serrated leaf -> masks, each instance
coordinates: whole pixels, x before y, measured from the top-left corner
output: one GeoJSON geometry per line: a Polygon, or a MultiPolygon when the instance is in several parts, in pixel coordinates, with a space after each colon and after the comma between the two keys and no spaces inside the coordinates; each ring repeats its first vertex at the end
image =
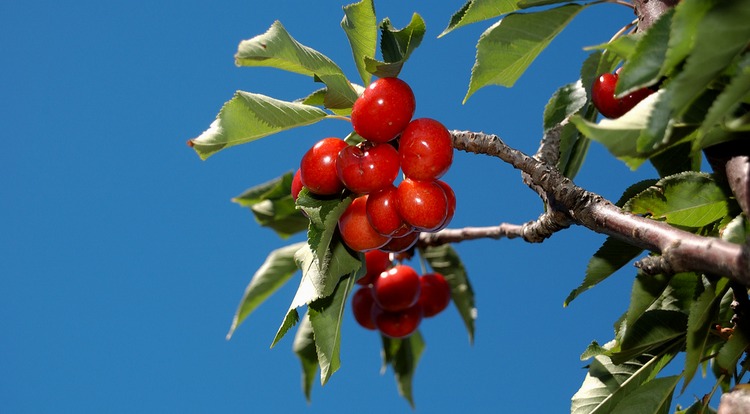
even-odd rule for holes
{"type": "Polygon", "coordinates": [[[546,104],[543,115],[543,129],[547,131],[560,124],[572,115],[582,109],[587,101],[586,92],[580,80],[579,81],[565,85],[557,90],[546,104]]]}
{"type": "Polygon", "coordinates": [[[589,261],[583,283],[577,288],[571,292],[565,300],[563,306],[567,306],[579,295],[604,280],[618,270],[631,261],[641,253],[643,249],[624,242],[612,237],[608,237],[603,244],[589,261]]]}
{"type": "Polygon", "coordinates": [[[315,293],[310,295],[305,303],[310,303],[311,301],[331,295],[338,284],[341,277],[357,271],[363,266],[359,256],[353,253],[339,240],[335,240],[330,246],[330,250],[326,253],[325,257],[326,263],[323,265],[318,263],[317,254],[313,253],[309,246],[304,246],[300,250],[295,258],[298,262],[298,267],[302,270],[303,278],[308,280],[315,293]]]}
{"type": "Polygon", "coordinates": [[[236,329],[246,318],[251,313],[263,302],[288,281],[297,270],[297,268],[294,258],[295,253],[306,244],[304,242],[300,242],[281,248],[277,249],[271,252],[261,266],[253,276],[244,293],[234,317],[226,339],[230,339],[236,329]]]}
{"type": "Polygon", "coordinates": [[[302,371],[302,388],[308,403],[311,399],[311,394],[314,381],[318,368],[318,362],[314,337],[313,330],[308,313],[303,318],[295,336],[292,349],[300,360],[302,371]]]}
{"type": "Polygon", "coordinates": [[[413,51],[419,46],[426,32],[426,25],[420,14],[414,13],[410,22],[407,26],[400,30],[394,28],[389,19],[385,19],[380,23],[381,35],[381,51],[384,61],[379,61],[371,57],[365,57],[366,70],[378,77],[396,77],[400,72],[404,64],[408,59],[413,51]]]}
{"type": "Polygon", "coordinates": [[[714,3],[712,7],[698,22],[694,46],[691,53],[686,59],[683,69],[674,79],[670,85],[674,92],[671,102],[672,106],[678,115],[682,114],[691,102],[700,96],[709,85],[746,47],[750,38],[750,27],[747,23],[750,19],[750,3],[743,0],[729,0],[714,3]]]}
{"type": "Polygon", "coordinates": [[[617,60],[627,60],[635,51],[638,41],[642,36],[642,34],[632,34],[628,35],[619,36],[609,42],[585,48],[585,50],[605,50],[615,55],[620,59],[617,60]]]}
{"type": "Polygon", "coordinates": [[[647,214],[655,219],[663,220],[674,225],[697,228],[705,226],[726,216],[729,210],[728,197],[723,188],[716,183],[710,176],[704,173],[692,172],[686,172],[662,178],[658,183],[632,199],[628,204],[629,210],[635,214],[647,214]]]}
{"type": "Polygon", "coordinates": [[[363,0],[359,2],[347,5],[343,7],[344,15],[341,25],[346,35],[352,50],[354,61],[361,78],[365,85],[369,84],[372,75],[366,70],[365,58],[375,56],[378,36],[377,29],[377,22],[374,5],[372,0],[363,0]]]}
{"type": "Polygon", "coordinates": [[[512,86],[533,61],[579,12],[587,7],[576,4],[569,4],[560,7],[533,13],[515,13],[508,15],[485,31],[480,37],[477,47],[476,61],[473,67],[469,88],[465,97],[464,102],[477,90],[488,85],[512,86]]]}
{"type": "Polygon", "coordinates": [[[448,25],[438,37],[441,37],[458,28],[466,25],[496,17],[518,10],[519,8],[516,4],[517,0],[469,0],[456,12],[452,15],[448,25]]]}
{"type": "Polygon", "coordinates": [[[658,182],[658,179],[647,179],[638,182],[629,186],[623,193],[615,204],[616,205],[621,208],[626,205],[627,202],[638,194],[644,191],[658,182]]]}
{"type": "Polygon", "coordinates": [[[340,355],[341,327],[343,323],[343,318],[346,308],[347,298],[354,285],[355,277],[351,275],[341,279],[332,294],[317,300],[309,304],[308,313],[314,334],[317,357],[320,369],[321,384],[325,384],[340,367],[340,355]]]}
{"type": "Polygon", "coordinates": [[[469,336],[469,340],[472,344],[474,337],[475,321],[477,314],[474,298],[474,293],[465,269],[457,253],[448,243],[444,245],[425,248],[421,253],[424,258],[435,272],[441,273],[446,279],[451,287],[451,294],[452,300],[463,320],[469,336]]]}
{"type": "Polygon", "coordinates": [[[735,329],[731,337],[724,346],[720,349],[719,353],[716,357],[716,364],[725,374],[733,374],[740,359],[745,353],[750,345],[750,337],[740,329],[735,329]]]}
{"type": "Polygon", "coordinates": [[[305,213],[310,220],[310,225],[308,231],[308,243],[316,258],[316,263],[319,267],[318,272],[325,273],[330,260],[329,255],[329,249],[339,218],[352,201],[351,197],[347,197],[342,200],[335,198],[319,198],[304,188],[299,194],[297,200],[297,204],[305,213]]]}
{"type": "Polygon", "coordinates": [[[690,313],[688,319],[688,328],[687,332],[685,366],[683,373],[685,380],[681,391],[684,392],[694,376],[700,364],[706,355],[713,325],[718,316],[721,300],[729,287],[726,279],[722,279],[718,284],[709,284],[703,292],[695,301],[690,308],[690,313]]]}
{"type": "Polygon", "coordinates": [[[327,90],[325,106],[329,108],[351,108],[358,96],[348,80],[338,66],[326,56],[315,50],[299,43],[289,34],[280,22],[276,21],[265,33],[241,42],[235,57],[235,63],[239,66],[257,66],[272,67],[309,76],[326,84],[327,90]]]}
{"type": "Polygon", "coordinates": [[[232,201],[242,206],[250,209],[253,213],[257,222],[261,225],[275,230],[280,237],[286,238],[294,234],[307,229],[309,220],[300,212],[296,209],[295,202],[291,195],[291,183],[293,179],[293,173],[287,173],[282,176],[248,189],[238,196],[233,198],[232,201]]]}
{"type": "MultiPolygon", "coordinates": [[[[302,98],[295,101],[303,104],[323,107],[325,104],[325,100],[327,93],[327,88],[321,88],[302,98]]],[[[344,116],[348,116],[352,113],[352,108],[327,108],[336,115],[344,116]]],[[[352,83],[351,85],[359,96],[364,91],[364,87],[360,85],[352,83]]]]}
{"type": "Polygon", "coordinates": [[[705,135],[709,130],[725,119],[729,119],[732,114],[735,110],[747,97],[750,92],[750,54],[747,54],[738,65],[737,71],[732,77],[727,85],[714,102],[707,114],[700,128],[700,135],[696,146],[701,147],[700,143],[701,135],[705,135]]]}
{"type": "Polygon", "coordinates": [[[640,272],[636,277],[632,289],[630,303],[626,318],[626,324],[629,330],[648,310],[663,310],[681,312],[687,314],[691,305],[696,291],[699,287],[700,277],[694,273],[680,273],[673,275],[647,275],[640,272]]]}
{"type": "Polygon", "coordinates": [[[613,364],[609,357],[602,355],[596,356],[589,366],[587,375],[581,387],[572,398],[571,405],[571,414],[601,414],[608,413],[625,398],[636,390],[656,372],[674,358],[674,350],[668,349],[657,355],[642,355],[637,358],[618,365],[613,364]]]}
{"type": "Polygon", "coordinates": [[[633,324],[627,324],[627,329],[620,345],[620,350],[612,355],[613,362],[618,364],[641,354],[654,352],[659,348],[677,343],[681,345],[684,344],[687,327],[687,315],[681,311],[671,310],[655,309],[644,312],[633,324]]]}
{"type": "Polygon", "coordinates": [[[674,6],[675,12],[672,21],[671,30],[662,73],[669,73],[676,67],[689,55],[693,48],[695,43],[698,24],[708,10],[711,8],[712,2],[701,0],[683,0],[674,6]]]}
{"type": "Polygon", "coordinates": [[[308,125],[324,119],[327,115],[325,111],[313,106],[279,100],[263,95],[246,92],[238,91],[231,100],[224,104],[216,119],[205,132],[196,138],[190,140],[189,144],[203,160],[225,148],[253,141],[269,135],[293,128],[308,125]]]}
{"type": "Polygon", "coordinates": [[[581,355],[580,358],[581,362],[597,356],[602,355],[609,355],[609,349],[605,346],[599,345],[597,341],[592,341],[587,347],[581,355]]]}
{"type": "Polygon", "coordinates": [[[397,384],[399,394],[407,400],[413,408],[415,407],[412,388],[413,376],[417,365],[425,346],[422,334],[418,331],[407,337],[402,339],[394,339],[382,336],[384,361],[391,364],[393,368],[397,384]]]}
{"type": "Polygon", "coordinates": [[[616,87],[616,94],[621,97],[643,87],[655,85],[663,75],[662,69],[667,50],[673,13],[673,8],[664,13],[639,39],[635,46],[634,52],[627,59],[620,73],[616,87]]]}
{"type": "Polygon", "coordinates": [[[672,396],[677,384],[682,377],[679,375],[654,379],[643,384],[623,399],[614,409],[611,414],[668,414],[671,404],[672,396]]]}

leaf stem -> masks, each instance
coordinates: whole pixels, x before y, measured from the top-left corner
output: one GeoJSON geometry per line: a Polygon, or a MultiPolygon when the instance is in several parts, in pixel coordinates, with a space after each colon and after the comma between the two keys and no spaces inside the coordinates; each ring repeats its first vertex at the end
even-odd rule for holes
{"type": "Polygon", "coordinates": [[[330,119],[334,119],[341,120],[349,122],[351,122],[351,121],[350,117],[340,115],[330,114],[328,115],[326,115],[325,118],[330,119]]]}

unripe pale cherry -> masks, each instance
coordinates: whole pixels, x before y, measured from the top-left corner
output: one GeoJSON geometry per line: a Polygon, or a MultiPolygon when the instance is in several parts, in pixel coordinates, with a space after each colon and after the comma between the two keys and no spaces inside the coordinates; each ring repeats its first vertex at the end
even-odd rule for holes
{"type": "Polygon", "coordinates": [[[398,175],[399,169],[399,155],[397,150],[388,143],[379,144],[366,141],[356,146],[347,146],[339,152],[336,164],[337,172],[339,178],[349,190],[357,194],[366,194],[391,185],[398,175]]]}
{"type": "Polygon", "coordinates": [[[319,141],[303,155],[300,165],[300,178],[303,185],[311,192],[318,195],[332,195],[340,193],[344,189],[344,185],[338,177],[336,166],[336,162],[339,152],[344,148],[348,146],[346,142],[338,138],[329,137],[319,141]]]}
{"type": "Polygon", "coordinates": [[[453,158],[452,140],[449,131],[438,121],[428,118],[421,118],[411,121],[403,132],[399,141],[399,152],[402,169],[406,177],[416,180],[426,181],[438,179],[445,174],[451,166],[453,158]]]}
{"type": "Polygon", "coordinates": [[[339,218],[338,223],[339,232],[344,243],[353,250],[364,252],[380,248],[388,242],[390,238],[381,235],[374,230],[370,224],[366,214],[366,209],[367,195],[356,197],[339,218]]]}
{"type": "Polygon", "coordinates": [[[367,140],[379,143],[384,143],[393,139],[406,128],[414,113],[416,105],[414,94],[406,82],[396,78],[386,77],[372,82],[355,102],[352,109],[351,120],[355,132],[367,140]]]}

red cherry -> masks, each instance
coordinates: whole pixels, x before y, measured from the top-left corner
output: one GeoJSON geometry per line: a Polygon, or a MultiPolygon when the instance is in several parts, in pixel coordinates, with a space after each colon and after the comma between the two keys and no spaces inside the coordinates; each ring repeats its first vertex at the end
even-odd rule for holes
{"type": "Polygon", "coordinates": [[[454,216],[456,207],[456,198],[455,193],[449,185],[443,181],[437,180],[436,182],[440,185],[445,192],[448,204],[448,209],[446,217],[443,223],[436,231],[442,230],[448,226],[454,216]]]}
{"type": "Polygon", "coordinates": [[[366,141],[359,145],[345,147],[339,152],[336,165],[338,177],[348,189],[357,194],[366,194],[391,185],[399,173],[399,158],[398,151],[389,144],[376,144],[366,141]]]}
{"type": "Polygon", "coordinates": [[[375,325],[380,332],[385,335],[392,338],[404,338],[414,333],[420,324],[422,319],[422,310],[419,305],[415,305],[404,310],[393,312],[386,311],[374,304],[372,314],[372,319],[375,325]]]}
{"type": "Polygon", "coordinates": [[[392,264],[389,253],[379,250],[373,250],[365,253],[365,258],[366,274],[356,282],[359,284],[365,286],[373,283],[380,273],[387,270],[392,264]]]}
{"type": "Polygon", "coordinates": [[[404,130],[411,119],[415,109],[416,103],[414,95],[408,84],[398,78],[381,78],[370,84],[355,102],[352,109],[351,119],[353,128],[359,135],[367,140],[379,143],[384,143],[391,140],[404,130]]]}
{"type": "Polygon", "coordinates": [[[447,307],[450,302],[451,296],[451,289],[449,284],[441,273],[431,273],[420,276],[421,288],[421,293],[418,303],[423,308],[423,317],[431,317],[441,312],[447,307]]]}
{"type": "Polygon", "coordinates": [[[380,274],[376,279],[373,285],[373,296],[377,304],[383,309],[389,311],[399,311],[410,307],[417,303],[419,296],[421,286],[419,276],[415,270],[409,266],[403,265],[398,265],[380,274]]]}
{"type": "Polygon", "coordinates": [[[407,224],[398,213],[396,206],[396,187],[392,185],[369,194],[366,208],[368,218],[374,229],[384,236],[395,237],[401,237],[413,231],[413,227],[407,224]]]}
{"type": "Polygon", "coordinates": [[[301,170],[297,169],[293,178],[291,185],[291,194],[294,200],[296,201],[301,190],[302,190],[303,186],[301,179],[301,170]]]}
{"type": "Polygon", "coordinates": [[[332,195],[340,193],[345,187],[337,175],[336,162],[338,154],[344,147],[349,146],[346,142],[338,138],[324,138],[318,142],[309,150],[304,155],[300,163],[301,179],[302,184],[312,193],[320,195],[332,195]]]}
{"type": "Polygon", "coordinates": [[[439,228],[444,222],[448,213],[448,202],[446,194],[442,187],[434,181],[420,181],[412,180],[407,178],[400,183],[396,192],[396,201],[397,211],[404,221],[420,231],[433,231],[439,228]]]}
{"type": "Polygon", "coordinates": [[[402,237],[393,237],[390,241],[379,249],[386,252],[395,253],[401,253],[406,251],[410,249],[415,246],[419,239],[420,233],[419,231],[414,231],[402,237]]]}
{"type": "Polygon", "coordinates": [[[427,181],[434,180],[445,174],[451,166],[453,158],[453,151],[451,135],[441,123],[433,119],[425,118],[412,120],[403,132],[399,141],[399,151],[402,169],[405,176],[412,179],[427,181]]]}
{"type": "Polygon", "coordinates": [[[356,291],[352,298],[352,302],[351,304],[353,313],[356,321],[363,327],[370,330],[375,330],[376,327],[372,317],[373,313],[373,308],[375,304],[372,294],[372,291],[370,287],[363,287],[356,291]]]}
{"type": "Polygon", "coordinates": [[[339,218],[338,225],[341,237],[345,244],[352,249],[357,251],[364,252],[380,248],[387,243],[390,239],[377,233],[370,224],[366,214],[366,210],[367,194],[354,199],[344,212],[339,218]]]}
{"type": "Polygon", "coordinates": [[[618,118],[628,112],[641,101],[654,92],[654,91],[648,88],[639,89],[621,98],[616,98],[615,91],[619,77],[619,73],[604,73],[595,80],[592,86],[592,101],[599,112],[604,116],[608,118],[618,118]]]}

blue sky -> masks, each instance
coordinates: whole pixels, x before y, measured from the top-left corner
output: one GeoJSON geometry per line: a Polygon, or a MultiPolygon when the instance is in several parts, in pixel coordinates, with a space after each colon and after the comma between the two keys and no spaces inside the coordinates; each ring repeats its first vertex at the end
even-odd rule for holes
{"type": "MultiPolygon", "coordinates": [[[[391,372],[380,375],[379,338],[348,318],[343,329],[342,368],[324,388],[316,382],[310,406],[301,393],[299,363],[291,351],[291,335],[270,351],[269,346],[295,291],[293,283],[278,292],[242,325],[230,342],[224,338],[245,285],[271,249],[290,243],[257,226],[250,213],[229,201],[247,188],[295,168],[305,150],[321,137],[347,135],[348,123],[332,120],[232,148],[202,162],[184,143],[207,128],[222,105],[238,88],[292,101],[318,88],[309,78],[272,69],[234,67],[233,56],[238,42],[263,32],[278,18],[297,40],[331,57],[353,80],[358,77],[340,23],[344,2],[281,1],[273,2],[232,1],[220,2],[1,2],[0,33],[3,62],[0,66],[0,138],[5,149],[0,155],[0,330],[0,410],[7,413],[88,412],[412,412],[397,394],[391,372]]],[[[591,340],[611,340],[613,321],[625,310],[634,271],[627,269],[563,309],[562,301],[582,280],[587,260],[605,238],[575,227],[538,246],[515,240],[479,241],[457,245],[474,287],[479,314],[475,345],[470,345],[455,307],[422,325],[427,347],[415,377],[414,392],[418,412],[564,412],[586,373],[578,357],[591,340]]],[[[582,12],[512,89],[488,86],[463,105],[478,36],[492,22],[478,23],[436,39],[462,2],[376,1],[378,17],[388,17],[401,28],[416,10],[427,20],[428,34],[400,76],[412,85],[417,98],[416,116],[437,118],[450,128],[494,132],[522,151],[534,152],[541,134],[541,113],[548,98],[559,86],[577,79],[584,46],[600,43],[633,18],[631,10],[606,4],[582,12]]],[[[452,227],[533,220],[542,206],[513,169],[498,160],[459,152],[446,179],[455,189],[459,205],[452,227]]],[[[633,173],[595,144],[576,183],[616,200],[622,188],[654,173],[646,167],[633,173]]]]}

